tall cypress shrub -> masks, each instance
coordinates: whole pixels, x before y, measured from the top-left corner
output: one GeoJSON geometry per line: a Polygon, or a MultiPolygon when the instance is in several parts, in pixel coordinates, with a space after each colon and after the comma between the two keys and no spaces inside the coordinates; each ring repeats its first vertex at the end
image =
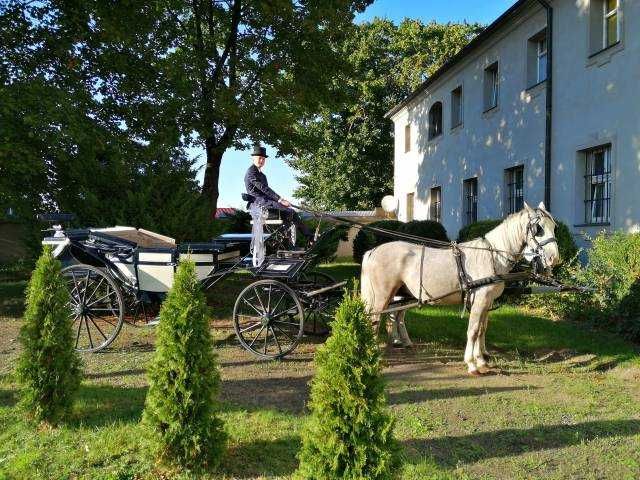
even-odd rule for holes
{"type": "Polygon", "coordinates": [[[301,450],[299,454],[300,466],[295,476],[299,479],[334,480],[339,479],[378,480],[394,478],[399,464],[399,450],[393,436],[394,421],[387,410],[380,364],[380,354],[365,306],[357,294],[353,293],[346,296],[339,308],[332,326],[332,334],[323,347],[319,348],[315,358],[316,373],[311,385],[310,418],[303,431],[301,450]]]}
{"type": "Polygon", "coordinates": [[[69,412],[81,380],[81,361],[74,347],[75,339],[72,327],[71,312],[69,305],[69,293],[62,275],[60,262],[54,258],[50,246],[45,246],[33,272],[27,289],[26,308],[23,325],[19,335],[23,350],[18,361],[17,376],[22,385],[21,394],[21,403],[35,420],[48,422],[54,424],[69,412]]]}
{"type": "Polygon", "coordinates": [[[216,467],[224,449],[226,437],[222,421],[216,416],[217,404],[215,397],[218,391],[220,378],[206,314],[205,298],[196,277],[195,264],[191,261],[183,261],[178,265],[173,286],[161,307],[155,356],[147,373],[150,385],[142,421],[150,428],[158,457],[163,463],[194,469],[216,467]]]}

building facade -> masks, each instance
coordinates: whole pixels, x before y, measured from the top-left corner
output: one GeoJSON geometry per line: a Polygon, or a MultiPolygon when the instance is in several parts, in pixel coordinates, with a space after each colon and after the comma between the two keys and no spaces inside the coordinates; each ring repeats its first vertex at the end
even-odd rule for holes
{"type": "Polygon", "coordinates": [[[547,36],[548,11],[539,1],[520,0],[411,95],[387,114],[395,124],[394,195],[399,201],[399,220],[432,219],[442,222],[451,238],[455,238],[460,228],[476,220],[500,218],[520,209],[524,201],[536,205],[545,199],[545,174],[549,185],[550,211],[571,228],[578,241],[601,230],[640,231],[640,47],[640,0],[551,0],[553,22],[550,43],[547,36]],[[551,106],[550,169],[545,169],[548,75],[552,78],[551,106]],[[546,69],[552,51],[551,68],[546,69]]]}

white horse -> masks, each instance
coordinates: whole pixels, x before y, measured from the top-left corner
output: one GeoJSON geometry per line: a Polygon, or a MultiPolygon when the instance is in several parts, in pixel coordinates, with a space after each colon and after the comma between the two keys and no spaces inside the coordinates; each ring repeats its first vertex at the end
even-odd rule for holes
{"type": "MultiPolygon", "coordinates": [[[[362,265],[361,288],[362,298],[370,310],[376,332],[381,316],[400,288],[405,287],[416,299],[435,304],[460,304],[463,299],[457,261],[454,248],[432,248],[402,241],[397,241],[383,244],[367,252],[364,256],[362,265]]],[[[548,270],[559,263],[560,257],[555,235],[555,222],[542,203],[535,210],[525,203],[524,207],[520,212],[510,215],[499,225],[481,238],[458,244],[462,271],[469,282],[496,275],[508,273],[523,256],[529,260],[539,261],[548,270]]],[[[494,300],[501,295],[504,289],[504,283],[494,283],[470,291],[470,312],[464,360],[471,375],[488,373],[487,354],[485,338],[488,321],[488,313],[494,300]]],[[[394,316],[394,329],[390,333],[390,341],[394,332],[399,334],[403,345],[408,347],[412,345],[404,324],[404,311],[394,316]]]]}

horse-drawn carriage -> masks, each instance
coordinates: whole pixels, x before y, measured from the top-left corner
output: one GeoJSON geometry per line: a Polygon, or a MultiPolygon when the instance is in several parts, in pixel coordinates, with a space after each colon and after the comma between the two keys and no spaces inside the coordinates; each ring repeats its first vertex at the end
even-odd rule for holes
{"type": "Polygon", "coordinates": [[[299,250],[291,248],[287,226],[280,224],[264,235],[268,253],[260,263],[253,262],[252,253],[245,254],[250,236],[226,235],[207,243],[176,243],[174,239],[147,230],[130,227],[63,229],[62,224],[71,220],[73,216],[62,214],[41,215],[41,220],[53,223],[53,235],[45,237],[43,244],[52,246],[55,256],[64,264],[63,273],[70,291],[76,350],[94,352],[106,348],[117,337],[124,323],[135,325],[147,325],[156,323],[152,312],[172,285],[176,267],[179,261],[187,258],[195,262],[197,276],[204,288],[210,288],[233,273],[244,272],[255,279],[237,296],[233,312],[234,329],[241,345],[259,357],[281,358],[294,350],[305,332],[321,333],[326,331],[329,318],[342,295],[344,282],[337,282],[327,274],[313,270],[315,249],[299,250]]]}

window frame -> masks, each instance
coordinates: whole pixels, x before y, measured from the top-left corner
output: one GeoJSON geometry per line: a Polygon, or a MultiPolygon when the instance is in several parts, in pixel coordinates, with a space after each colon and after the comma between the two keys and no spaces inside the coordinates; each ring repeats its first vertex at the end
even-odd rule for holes
{"type": "Polygon", "coordinates": [[[602,0],[602,49],[606,49],[620,42],[620,35],[621,31],[620,24],[620,0],[614,0],[616,4],[615,8],[608,11],[608,0],[602,0]],[[616,19],[616,30],[615,41],[609,43],[609,27],[608,20],[615,15],[616,19]]]}
{"type": "Polygon", "coordinates": [[[472,177],[467,179],[463,180],[463,199],[464,227],[478,221],[478,177],[472,177]]]}
{"type": "Polygon", "coordinates": [[[439,137],[443,134],[443,103],[440,101],[436,101],[430,106],[428,113],[428,141],[435,139],[439,137]],[[439,108],[439,122],[433,122],[433,117],[435,114],[434,110],[436,107],[439,108]],[[438,125],[438,129],[434,128],[438,125]]]}
{"type": "Polygon", "coordinates": [[[411,151],[411,127],[410,123],[407,123],[404,128],[404,153],[407,153],[411,151]]]}
{"type": "Polygon", "coordinates": [[[613,196],[612,187],[612,151],[611,144],[607,144],[592,148],[584,151],[584,161],[583,165],[584,187],[583,199],[584,205],[584,225],[596,225],[609,224],[611,220],[611,209],[613,196]],[[596,153],[603,153],[602,171],[596,171],[596,153]],[[593,193],[601,191],[600,195],[593,193]]]}
{"type": "Polygon", "coordinates": [[[414,220],[415,204],[415,192],[408,192],[406,195],[406,221],[409,222],[414,220]]]}
{"type": "Polygon", "coordinates": [[[547,80],[547,73],[548,51],[548,47],[546,39],[546,32],[545,37],[540,39],[536,40],[536,50],[537,58],[536,56],[537,78],[537,83],[541,83],[547,80]],[[541,69],[541,60],[544,56],[544,69],[541,69]],[[544,45],[544,50],[541,49],[541,45],[544,45]]]}
{"type": "Polygon", "coordinates": [[[488,76],[492,84],[489,86],[485,84],[484,112],[497,108],[499,104],[499,93],[500,89],[499,72],[499,61],[495,61],[484,69],[485,76],[484,78],[486,83],[488,76]]]}
{"type": "Polygon", "coordinates": [[[524,165],[520,165],[505,169],[505,192],[506,196],[505,200],[506,206],[506,215],[504,216],[520,211],[524,206],[524,188],[525,184],[524,179],[524,165]],[[520,178],[518,180],[518,174],[520,174],[520,178]]]}
{"type": "Polygon", "coordinates": [[[451,128],[452,130],[463,125],[464,123],[464,91],[462,85],[459,85],[451,91],[451,128]],[[457,103],[457,111],[455,109],[457,103]],[[457,119],[457,123],[453,122],[457,119]]]}
{"type": "Polygon", "coordinates": [[[430,220],[436,221],[442,223],[442,186],[435,186],[430,189],[430,210],[429,214],[430,216],[430,220]],[[435,197],[436,202],[434,199],[434,194],[436,194],[435,197]]]}

